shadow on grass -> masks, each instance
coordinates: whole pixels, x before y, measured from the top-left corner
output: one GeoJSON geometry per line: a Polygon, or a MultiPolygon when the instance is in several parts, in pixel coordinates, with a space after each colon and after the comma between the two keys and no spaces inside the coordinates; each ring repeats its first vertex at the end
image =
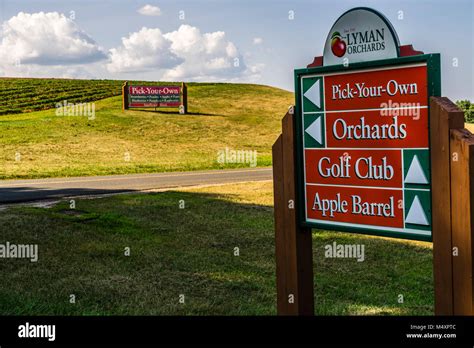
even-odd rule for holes
{"type": "Polygon", "coordinates": [[[29,202],[33,202],[41,200],[49,200],[60,199],[66,197],[72,197],[88,195],[101,195],[123,193],[132,192],[136,192],[136,190],[118,189],[104,189],[82,188],[58,188],[58,189],[31,187],[26,186],[22,187],[12,187],[0,188],[0,204],[8,204],[29,202]]]}
{"type": "Polygon", "coordinates": [[[180,114],[179,111],[175,110],[158,110],[160,109],[155,110],[152,108],[148,109],[137,109],[133,108],[128,110],[143,112],[161,114],[174,114],[177,116],[182,116],[184,117],[188,115],[197,116],[214,116],[225,117],[224,115],[211,113],[207,113],[189,112],[189,111],[185,114],[180,114]]]}
{"type": "MultiPolygon", "coordinates": [[[[273,212],[272,206],[251,203],[252,199],[241,200],[241,195],[169,191],[160,193],[122,195],[92,200],[77,200],[76,205],[79,214],[67,214],[69,203],[64,201],[52,208],[15,208],[0,212],[0,221],[3,231],[0,242],[39,244],[39,259],[37,263],[16,259],[3,259],[0,264],[3,280],[0,284],[0,312],[4,314],[63,315],[275,315],[276,311],[273,212]],[[74,306],[67,301],[72,292],[78,300],[74,306]],[[180,303],[180,295],[184,295],[185,303],[180,303]]],[[[432,308],[431,253],[428,249],[406,242],[319,231],[313,234],[317,314],[429,314],[432,308]],[[362,263],[351,259],[329,259],[324,257],[324,246],[333,242],[365,244],[366,260],[362,263]],[[397,303],[398,294],[404,294],[404,304],[397,303]]],[[[257,194],[271,195],[270,191],[257,194]]],[[[246,195],[256,195],[250,190],[246,195]]]]}

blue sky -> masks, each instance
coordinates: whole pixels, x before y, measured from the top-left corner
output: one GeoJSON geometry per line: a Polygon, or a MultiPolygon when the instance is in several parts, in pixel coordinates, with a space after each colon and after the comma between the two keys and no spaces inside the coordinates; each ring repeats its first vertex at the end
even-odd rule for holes
{"type": "Polygon", "coordinates": [[[73,76],[79,77],[145,79],[205,80],[255,82],[293,90],[293,69],[306,66],[315,56],[322,55],[324,42],[331,25],[345,11],[356,6],[368,6],[380,11],[390,20],[398,34],[401,44],[413,44],[414,48],[429,53],[442,53],[442,93],[454,100],[467,98],[474,100],[474,72],[473,65],[474,17],[473,0],[419,1],[334,1],[280,0],[254,1],[246,0],[230,1],[216,0],[132,1],[116,0],[96,1],[86,0],[78,1],[38,0],[34,1],[0,0],[0,21],[4,23],[0,56],[2,62],[20,62],[20,66],[3,66],[3,75],[58,77],[73,76]],[[32,14],[42,12],[58,12],[70,18],[73,10],[74,27],[57,17],[24,17],[11,20],[21,12],[32,14]],[[86,43],[66,52],[61,48],[73,41],[80,31],[87,34],[86,43]],[[35,29],[49,21],[57,21],[56,32],[52,37],[47,29],[35,29]],[[159,13],[144,15],[136,11],[147,5],[159,8],[159,13]],[[28,31],[33,37],[30,42],[17,32],[28,23],[28,31]],[[180,47],[184,39],[193,41],[191,46],[180,47]],[[63,43],[54,45],[55,35],[63,43]],[[294,19],[289,20],[289,11],[294,11],[294,19]],[[184,11],[185,19],[179,18],[180,11],[184,11]],[[63,38],[64,33],[69,33],[73,38],[63,38]],[[129,38],[127,46],[121,38],[129,38]],[[35,51],[34,55],[28,55],[28,50],[35,51]],[[237,57],[238,66],[233,66],[237,57]],[[156,48],[150,51],[148,45],[156,48]],[[27,40],[18,43],[14,40],[27,40]]]}

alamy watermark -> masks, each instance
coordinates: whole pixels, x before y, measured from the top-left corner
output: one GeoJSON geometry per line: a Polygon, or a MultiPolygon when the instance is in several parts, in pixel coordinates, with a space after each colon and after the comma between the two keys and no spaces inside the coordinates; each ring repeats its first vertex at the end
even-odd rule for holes
{"type": "Polygon", "coordinates": [[[363,262],[365,259],[365,245],[361,244],[337,244],[336,242],[332,242],[334,243],[325,245],[325,258],[355,258],[359,262],[363,262]]]}
{"type": "Polygon", "coordinates": [[[27,321],[26,323],[18,327],[18,338],[45,338],[49,341],[55,341],[56,333],[56,329],[55,325],[43,325],[31,324],[27,321]]]}
{"type": "Polygon", "coordinates": [[[233,163],[231,164],[240,163],[249,164],[250,167],[257,167],[257,150],[239,150],[229,149],[227,146],[226,148],[218,151],[217,160],[218,164],[228,164],[233,163]]]}
{"type": "Polygon", "coordinates": [[[14,244],[7,241],[5,244],[0,244],[0,258],[19,258],[30,259],[31,262],[38,262],[38,244],[14,244]]]}
{"type": "Polygon", "coordinates": [[[400,116],[405,117],[411,117],[415,120],[420,120],[420,113],[421,107],[420,103],[412,103],[408,102],[404,103],[394,102],[392,100],[388,100],[388,102],[384,102],[379,105],[381,109],[380,114],[382,116],[387,116],[396,117],[400,116]]]}
{"type": "Polygon", "coordinates": [[[55,108],[56,106],[56,116],[84,116],[91,120],[95,120],[95,103],[70,103],[66,100],[56,103],[55,108]]]}

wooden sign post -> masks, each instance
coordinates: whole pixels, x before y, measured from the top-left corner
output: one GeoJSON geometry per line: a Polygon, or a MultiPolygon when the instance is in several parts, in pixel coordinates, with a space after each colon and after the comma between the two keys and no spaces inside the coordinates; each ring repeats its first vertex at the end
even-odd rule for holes
{"type": "Polygon", "coordinates": [[[434,183],[432,193],[432,204],[434,212],[439,212],[433,214],[433,268],[435,287],[435,312],[439,315],[453,315],[453,276],[452,272],[453,260],[451,222],[451,166],[450,133],[451,129],[464,129],[464,115],[453,103],[446,98],[432,98],[430,102],[431,117],[430,132],[432,157],[431,155],[432,179],[434,183]]]}
{"type": "Polygon", "coordinates": [[[183,82],[181,85],[181,102],[182,112],[183,114],[187,114],[188,112],[188,96],[187,87],[186,83],[183,82]]]}
{"type": "Polygon", "coordinates": [[[129,93],[128,85],[128,81],[125,81],[122,87],[122,111],[126,110],[129,108],[128,103],[129,97],[128,93],[129,93]]]}
{"type": "Polygon", "coordinates": [[[295,107],[283,118],[282,133],[273,147],[275,211],[275,235],[277,275],[277,306],[279,315],[310,315],[314,313],[311,228],[340,231],[426,241],[433,241],[436,314],[473,314],[473,270],[474,228],[471,222],[474,212],[471,201],[474,184],[471,179],[474,167],[470,160],[474,153],[474,136],[464,129],[463,113],[446,98],[440,98],[440,54],[423,54],[410,48],[402,50],[392,26],[380,13],[366,8],[357,8],[348,11],[337,20],[328,36],[323,57],[315,60],[311,67],[295,70],[295,107]],[[359,36],[373,39],[370,46],[366,40],[356,41],[359,36]],[[350,58],[350,64],[344,64],[344,58],[350,58]]]}
{"type": "MultiPolygon", "coordinates": [[[[474,250],[474,140],[474,135],[465,129],[453,129],[450,131],[451,173],[451,221],[452,261],[453,315],[474,315],[474,268],[473,256],[474,250]]],[[[438,289],[439,293],[444,289],[438,289]]],[[[443,294],[438,294],[439,298],[443,294]]]]}
{"type": "Polygon", "coordinates": [[[474,315],[473,300],[473,254],[474,232],[473,219],[474,209],[472,205],[474,193],[474,135],[464,128],[464,114],[456,105],[446,98],[431,98],[431,105],[432,120],[430,130],[432,142],[432,155],[431,159],[434,185],[433,190],[433,266],[435,286],[435,315],[474,315]]]}
{"type": "Polygon", "coordinates": [[[314,315],[314,308],[312,246],[311,229],[299,226],[296,213],[298,209],[296,197],[295,126],[293,108],[289,108],[291,112],[287,113],[282,122],[282,133],[272,147],[274,195],[275,238],[276,258],[277,306],[278,315],[314,315]]]}

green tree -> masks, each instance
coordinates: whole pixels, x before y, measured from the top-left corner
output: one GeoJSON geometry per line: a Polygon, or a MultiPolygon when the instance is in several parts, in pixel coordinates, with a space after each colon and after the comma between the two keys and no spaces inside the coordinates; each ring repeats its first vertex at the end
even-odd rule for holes
{"type": "Polygon", "coordinates": [[[474,103],[472,103],[468,100],[460,100],[456,102],[457,106],[461,108],[465,115],[465,122],[470,123],[474,123],[474,103]]]}

